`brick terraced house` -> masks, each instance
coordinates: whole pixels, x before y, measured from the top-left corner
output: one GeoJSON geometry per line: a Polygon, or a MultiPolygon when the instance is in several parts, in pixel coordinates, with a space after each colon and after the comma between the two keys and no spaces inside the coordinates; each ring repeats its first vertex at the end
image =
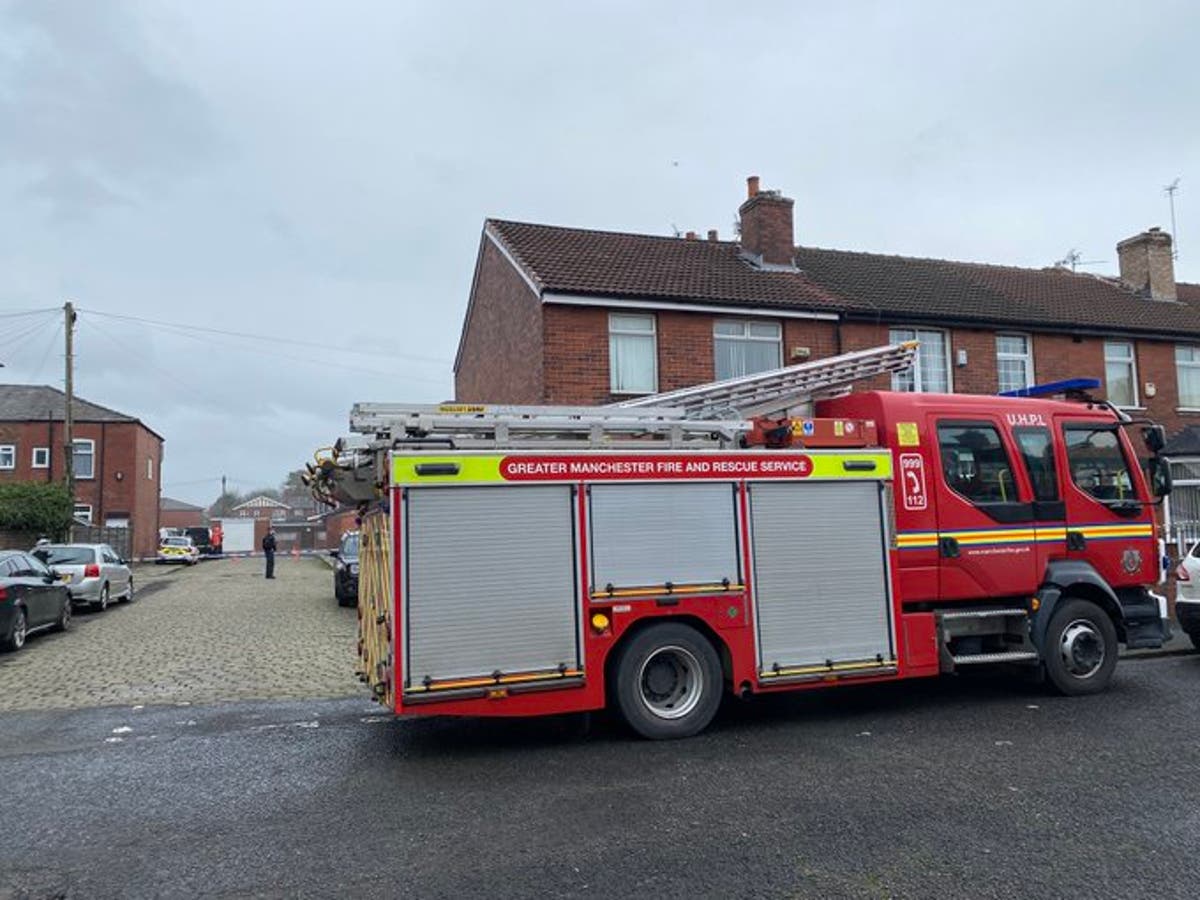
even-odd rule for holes
{"type": "MultiPolygon", "coordinates": [[[[130,529],[130,549],[135,556],[153,556],[157,550],[163,438],[136,418],[75,397],[73,406],[74,426],[75,518],[89,524],[130,529]]],[[[65,448],[63,437],[66,394],[52,387],[35,385],[0,385],[0,481],[55,481],[64,478],[65,448]]]]}
{"type": "Polygon", "coordinates": [[[739,211],[739,240],[719,241],[716,232],[679,238],[599,231],[489,219],[484,226],[455,364],[456,399],[467,403],[594,404],[745,374],[901,340],[919,338],[918,364],[911,370],[868,386],[898,390],[989,393],[1073,377],[1098,377],[1108,398],[1118,406],[1143,412],[1165,425],[1175,441],[1177,490],[1173,528],[1200,531],[1200,285],[1175,282],[1171,236],[1155,227],[1117,243],[1120,274],[1110,278],[1059,267],[1034,269],[795,246],[792,199],[764,190],[753,176],[739,211]]]}

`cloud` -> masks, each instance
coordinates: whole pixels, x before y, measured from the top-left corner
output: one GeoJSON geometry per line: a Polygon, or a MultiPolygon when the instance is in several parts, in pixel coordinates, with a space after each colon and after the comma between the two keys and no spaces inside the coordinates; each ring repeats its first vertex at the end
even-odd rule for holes
{"type": "Polygon", "coordinates": [[[37,0],[19,0],[0,8],[0,121],[20,125],[0,132],[0,165],[19,167],[28,173],[26,191],[48,205],[54,221],[76,221],[108,207],[135,203],[149,191],[164,189],[173,178],[185,177],[213,159],[222,145],[203,97],[193,88],[162,69],[143,25],[122,2],[46,4],[37,0]]]}

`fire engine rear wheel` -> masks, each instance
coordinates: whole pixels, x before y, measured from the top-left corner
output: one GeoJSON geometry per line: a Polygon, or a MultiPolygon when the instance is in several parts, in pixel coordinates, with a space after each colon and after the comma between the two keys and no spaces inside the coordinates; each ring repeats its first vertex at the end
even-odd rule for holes
{"type": "Polygon", "coordinates": [[[671,739],[691,736],[701,731],[709,724],[719,707],[723,680],[720,660],[710,642],[692,627],[676,623],[664,623],[652,626],[635,635],[621,650],[615,667],[614,686],[617,705],[624,719],[641,736],[652,739],[671,739]]]}
{"type": "Polygon", "coordinates": [[[1106,613],[1093,603],[1080,599],[1067,599],[1055,612],[1048,626],[1043,652],[1044,663],[1049,680],[1058,691],[1066,695],[1083,695],[1097,693],[1105,689],[1111,680],[1118,658],[1118,638],[1114,624],[1106,613]]]}

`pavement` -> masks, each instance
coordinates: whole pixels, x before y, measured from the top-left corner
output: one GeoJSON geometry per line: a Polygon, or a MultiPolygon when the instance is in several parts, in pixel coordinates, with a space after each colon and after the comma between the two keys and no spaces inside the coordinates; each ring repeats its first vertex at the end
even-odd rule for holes
{"type": "Polygon", "coordinates": [[[193,567],[138,566],[135,570],[135,603],[111,605],[103,614],[77,610],[69,633],[38,633],[19,653],[0,653],[0,711],[166,703],[207,703],[243,699],[291,699],[361,695],[364,689],[355,677],[356,610],[336,606],[329,569],[317,558],[277,557],[276,580],[264,580],[262,559],[209,559],[193,567]]]}
{"type": "Polygon", "coordinates": [[[1108,693],[1069,700],[994,674],[730,701],[707,733],[680,743],[643,743],[600,716],[586,733],[577,718],[526,720],[395,720],[361,699],[7,713],[0,718],[0,768],[4,773],[4,840],[0,842],[0,898],[413,896],[417,897],[905,897],[1195,897],[1200,867],[1200,655],[1124,661],[1108,693]]]}

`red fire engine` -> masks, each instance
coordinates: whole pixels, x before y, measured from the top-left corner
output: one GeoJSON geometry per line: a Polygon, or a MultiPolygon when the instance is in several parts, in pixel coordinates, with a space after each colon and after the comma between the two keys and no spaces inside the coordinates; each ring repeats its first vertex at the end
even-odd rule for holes
{"type": "Polygon", "coordinates": [[[1152,589],[1163,578],[1154,504],[1169,488],[1160,427],[1133,421],[1106,404],[1078,395],[1079,384],[1053,387],[1074,400],[848,391],[860,379],[911,366],[915,344],[875,349],[601,408],[358,404],[350,417],[358,438],[344,439],[314,467],[312,484],[322,499],[356,503],[363,509],[359,600],[361,676],[381,702],[401,715],[521,716],[616,708],[635,731],[651,739],[690,736],[708,725],[724,693],[749,694],[924,677],[992,663],[1035,667],[1065,695],[1100,692],[1111,680],[1119,648],[1159,646],[1166,636],[1166,601],[1152,589]],[[1155,491],[1151,491],[1127,432],[1142,424],[1155,491]]]}

